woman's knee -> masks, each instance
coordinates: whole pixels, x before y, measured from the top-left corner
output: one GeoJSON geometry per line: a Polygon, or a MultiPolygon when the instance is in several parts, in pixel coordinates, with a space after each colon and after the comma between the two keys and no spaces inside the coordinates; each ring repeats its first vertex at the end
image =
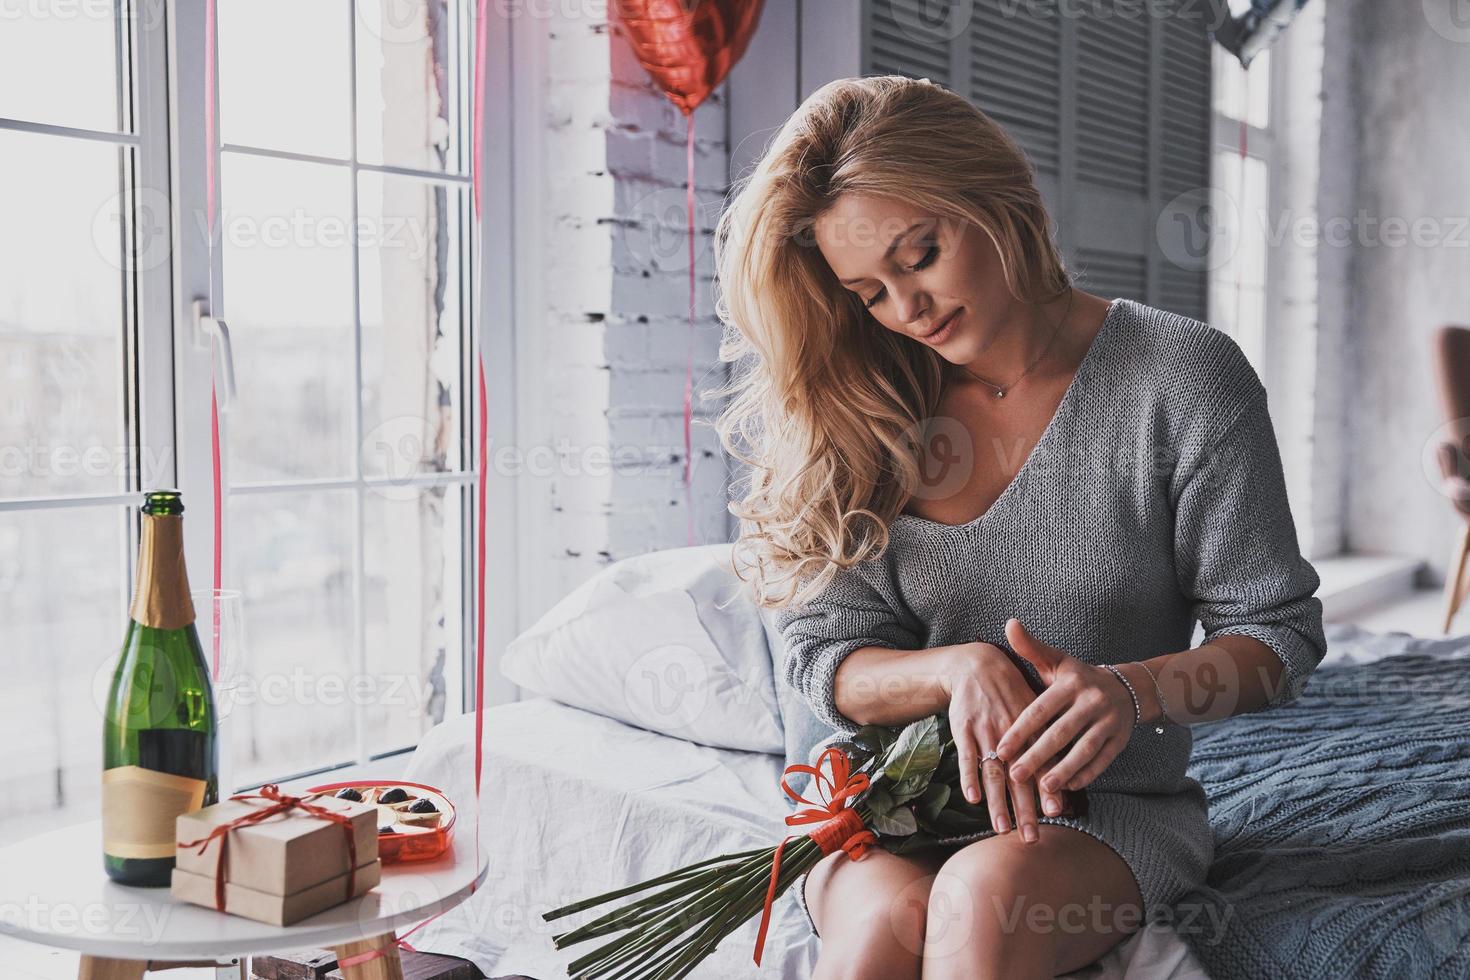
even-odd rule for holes
{"type": "Polygon", "coordinates": [[[1024,884],[1029,877],[1023,867],[998,847],[966,849],[956,853],[940,869],[931,886],[926,921],[926,949],[929,955],[957,952],[972,943],[996,941],[1015,930],[1018,920],[1014,905],[1025,902],[1024,884]]]}
{"type": "Polygon", "coordinates": [[[1060,972],[1088,964],[1128,937],[1127,917],[1116,913],[1139,902],[1131,874],[1106,845],[1072,828],[1042,825],[1042,840],[1028,845],[1013,836],[989,838],[954,853],[940,869],[930,890],[926,934],[926,958],[963,951],[971,942],[1005,948],[1028,959],[1053,957],[1060,972]]]}
{"type": "Polygon", "coordinates": [[[929,888],[939,861],[915,861],[880,852],[871,852],[857,863],[839,852],[826,858],[814,868],[808,880],[806,898],[825,950],[836,947],[865,956],[910,956],[916,964],[923,951],[928,908],[929,888]]]}

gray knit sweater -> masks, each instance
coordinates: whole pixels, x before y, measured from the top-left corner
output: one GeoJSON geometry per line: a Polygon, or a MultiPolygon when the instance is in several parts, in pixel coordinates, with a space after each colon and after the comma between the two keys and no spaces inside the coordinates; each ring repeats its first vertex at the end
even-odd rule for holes
{"type": "MultiPolygon", "coordinates": [[[[1198,619],[1208,640],[1226,633],[1252,636],[1269,646],[1285,664],[1284,683],[1265,709],[1296,699],[1326,652],[1316,571],[1300,554],[1264,387],[1234,340],[1204,323],[1126,299],[1116,299],[1036,447],[990,510],[968,524],[946,525],[903,514],[890,525],[890,544],[880,557],[845,571],[814,602],[777,611],[774,619],[786,646],[785,680],[805,697],[817,715],[842,734],[858,727],[835,708],[832,679],[844,656],[864,645],[910,650],[981,640],[1009,649],[1003,624],[1014,615],[1038,638],[1091,664],[1117,664],[1188,649],[1198,619]]],[[[1071,825],[1106,842],[1129,863],[1151,915],[1203,880],[1214,850],[1202,786],[1185,774],[1193,740],[1189,727],[1166,723],[1163,735],[1151,725],[1136,726],[1124,751],[1086,788],[1086,816],[1039,817],[1039,822],[1071,825]]]]}

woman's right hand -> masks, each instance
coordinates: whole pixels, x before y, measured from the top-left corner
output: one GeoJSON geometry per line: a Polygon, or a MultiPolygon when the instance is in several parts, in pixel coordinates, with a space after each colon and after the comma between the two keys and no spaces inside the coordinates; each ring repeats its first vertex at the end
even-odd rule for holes
{"type": "Polygon", "coordinates": [[[1057,794],[1042,794],[1038,785],[1055,760],[1048,760],[1026,781],[1010,780],[1003,763],[996,759],[980,762],[984,754],[993,751],[1014,720],[1037,697],[1026,676],[1003,649],[994,644],[975,642],[953,646],[954,658],[942,684],[949,699],[948,720],[957,751],[962,791],[971,804],[986,799],[994,828],[1003,833],[1010,829],[1006,798],[1010,797],[1020,829],[1036,827],[1038,797],[1056,799],[1056,812],[1061,812],[1062,800],[1057,794]]]}

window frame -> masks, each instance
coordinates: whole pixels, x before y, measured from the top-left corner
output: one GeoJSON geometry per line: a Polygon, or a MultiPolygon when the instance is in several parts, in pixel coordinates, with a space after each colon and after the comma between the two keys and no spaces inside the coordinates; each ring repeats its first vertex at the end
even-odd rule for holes
{"type": "MultiPolygon", "coordinates": [[[[223,249],[210,251],[194,217],[206,213],[205,57],[202,46],[182,40],[204,37],[206,7],[169,0],[170,110],[170,154],[174,191],[173,224],[175,294],[173,307],[174,391],[178,405],[202,406],[204,410],[178,413],[178,485],[190,501],[195,524],[210,528],[214,519],[209,411],[212,358],[194,323],[194,301],[214,295],[228,320],[228,303],[223,286],[223,249]]],[[[366,477],[356,448],[355,474],[339,479],[286,481],[230,487],[226,452],[223,500],[226,509],[231,494],[270,493],[286,489],[353,489],[352,623],[351,640],[354,672],[368,673],[363,590],[365,568],[364,497],[374,484],[421,488],[446,485],[460,487],[461,526],[468,530],[457,552],[461,573],[458,677],[446,677],[451,700],[445,719],[474,709],[475,643],[475,503],[479,422],[476,359],[481,348],[474,326],[490,322],[487,283],[497,255],[501,261],[496,281],[505,280],[508,225],[492,221],[487,205],[477,229],[468,227],[459,259],[461,284],[460,364],[458,372],[461,467],[453,471],[402,478],[366,477]]],[[[471,179],[475,3],[447,0],[467,15],[456,50],[460,79],[470,97],[458,151],[466,161],[464,172],[438,173],[360,162],[356,145],[345,160],[328,159],[295,152],[232,147],[219,138],[216,159],[217,194],[225,199],[222,154],[233,151],[280,160],[329,163],[346,167],[352,186],[352,221],[355,228],[362,172],[435,182],[472,196],[471,179]]],[[[362,706],[354,707],[354,743],[350,752],[305,772],[278,775],[277,781],[364,765],[414,750],[415,744],[371,752],[362,706]]],[[[360,446],[363,429],[359,250],[352,248],[355,384],[351,446],[360,446]]],[[[186,557],[190,567],[207,571],[213,566],[212,535],[197,532],[191,536],[186,557]]],[[[357,0],[346,0],[354,122],[355,133],[357,0]]],[[[486,64],[509,63],[509,46],[492,13],[486,64]]],[[[486,84],[491,97],[481,107],[487,132],[506,115],[497,89],[486,84]]],[[[221,442],[228,440],[229,412],[220,413],[221,442]]],[[[486,516],[489,527],[514,527],[514,523],[498,524],[494,512],[486,516]]],[[[224,526],[226,556],[232,545],[229,519],[224,526]]],[[[472,200],[465,219],[475,221],[472,200]]],[[[506,359],[504,374],[509,375],[514,362],[506,359]]],[[[495,178],[488,173],[481,177],[489,187],[495,178]]]]}
{"type": "MultiPolygon", "coordinates": [[[[140,529],[137,509],[142,491],[171,484],[187,494],[191,518],[185,553],[197,589],[211,586],[213,505],[209,410],[212,352],[194,322],[194,301],[220,284],[220,249],[210,253],[193,216],[205,213],[204,46],[207,5],[168,0],[116,0],[112,11],[118,25],[119,125],[116,133],[37,121],[0,118],[0,129],[133,148],[120,170],[129,243],[118,293],[124,308],[122,412],[129,468],[117,492],[0,499],[0,513],[79,507],[113,508],[127,530],[119,601],[124,608],[132,591],[140,529]],[[147,234],[169,236],[166,260],[137,267],[147,234]],[[134,212],[165,201],[169,214],[134,212]]],[[[472,154],[473,112],[478,111],[484,133],[503,137],[484,141],[480,220],[469,205],[461,260],[462,354],[459,373],[462,465],[455,473],[417,476],[414,485],[456,484],[462,488],[460,664],[446,718],[475,710],[476,506],[479,433],[479,356],[484,350],[491,450],[518,441],[517,382],[516,334],[528,315],[539,294],[533,286],[517,289],[519,261],[536,233],[527,220],[518,225],[514,176],[540,155],[543,96],[534,85],[514,84],[536,66],[544,41],[539,23],[490,7],[486,36],[484,99],[474,97],[476,3],[463,4],[470,22],[457,51],[471,103],[465,110],[462,155],[472,154]],[[529,63],[515,66],[511,56],[517,44],[529,63]]],[[[518,502],[526,500],[527,482],[513,469],[492,466],[487,481],[487,560],[485,650],[500,649],[521,631],[518,502]]],[[[310,773],[358,769],[417,747],[366,753],[358,709],[356,745],[310,773]]],[[[484,691],[488,705],[516,700],[519,688],[487,667],[484,691]]],[[[470,174],[412,174],[457,186],[471,196],[470,174]]],[[[362,169],[403,174],[403,168],[359,165],[354,147],[353,181],[362,169]]],[[[359,531],[354,547],[360,605],[362,536],[359,531]]],[[[348,29],[356,23],[357,0],[348,0],[348,29]]],[[[355,663],[366,663],[359,626],[355,663]]],[[[278,781],[298,779],[309,773],[279,774],[278,781]]],[[[360,471],[351,486],[366,484],[360,471]]]]}
{"type": "MultiPolygon", "coordinates": [[[[123,421],[130,456],[123,490],[117,492],[0,498],[0,512],[71,507],[137,507],[145,478],[164,483],[178,479],[171,361],[173,344],[168,332],[173,279],[170,263],[161,261],[141,270],[134,265],[140,235],[151,233],[141,225],[138,210],[157,199],[140,200],[140,192],[160,188],[166,201],[169,184],[167,85],[162,73],[167,56],[162,18],[150,16],[152,0],[114,0],[117,31],[118,130],[110,132],[38,121],[0,118],[0,130],[131,148],[131,156],[120,154],[119,192],[122,196],[124,224],[119,233],[131,244],[119,273],[123,307],[123,421]],[[161,471],[144,473],[145,459],[166,460],[161,471]]],[[[126,580],[131,590],[138,535],[136,515],[130,524],[126,580]]]]}
{"type": "MultiPolygon", "coordinates": [[[[1257,56],[1266,59],[1269,68],[1266,99],[1266,124],[1262,126],[1225,113],[1222,109],[1221,92],[1215,92],[1211,106],[1211,151],[1212,187],[1221,187],[1217,161],[1220,154],[1240,155],[1241,130],[1244,126],[1246,141],[1246,157],[1261,163],[1265,169],[1265,195],[1263,221],[1274,217],[1279,194],[1279,167],[1276,126],[1282,110],[1282,90],[1280,81],[1287,72],[1287,45],[1278,43],[1257,56]]],[[[1258,373],[1267,380],[1277,359],[1272,356],[1275,335],[1274,301],[1279,292],[1279,268],[1267,258],[1264,274],[1259,346],[1244,345],[1258,373]]],[[[1212,48],[1212,56],[1218,61],[1233,63],[1235,70],[1245,72],[1250,69],[1241,69],[1235,56],[1216,43],[1212,48]]],[[[1211,259],[1210,296],[1215,296],[1215,263],[1211,259]]],[[[1242,225],[1255,216],[1241,214],[1242,225]]],[[[1211,323],[1217,320],[1212,310],[1211,323]]],[[[1220,241],[1213,237],[1212,247],[1220,241]]]]}
{"type": "MultiPolygon", "coordinates": [[[[32,134],[42,138],[104,144],[118,149],[119,236],[124,245],[117,281],[121,309],[120,384],[120,436],[127,456],[119,490],[0,498],[0,515],[101,508],[122,525],[123,554],[111,557],[119,562],[118,631],[113,640],[120,644],[129,600],[135,588],[136,560],[139,548],[141,491],[177,482],[177,455],[171,335],[172,270],[170,261],[139,263],[136,258],[145,252],[144,236],[171,232],[167,217],[154,211],[168,202],[169,151],[167,53],[164,18],[153,0],[115,0],[112,11],[115,28],[116,130],[106,131],[39,120],[0,118],[0,131],[32,134]],[[162,196],[145,193],[160,188],[162,196]]],[[[84,685],[86,677],[67,677],[66,681],[84,685]]],[[[108,651],[99,649],[99,663],[107,663],[108,651]]]]}

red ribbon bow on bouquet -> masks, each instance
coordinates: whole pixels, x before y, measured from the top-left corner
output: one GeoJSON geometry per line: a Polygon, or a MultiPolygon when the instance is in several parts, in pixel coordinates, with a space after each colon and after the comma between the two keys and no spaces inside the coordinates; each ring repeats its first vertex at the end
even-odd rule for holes
{"type": "MultiPolygon", "coordinates": [[[[819,823],[809,834],[826,856],[841,848],[854,860],[862,858],[870,846],[877,844],[877,837],[865,827],[858,813],[847,805],[848,800],[867,789],[870,782],[867,774],[852,775],[850,759],[836,746],[823,750],[816,766],[794,765],[786,767],[781,783],[782,788],[791,799],[808,806],[784,818],[788,826],[819,823]],[[810,773],[822,803],[808,800],[788,786],[786,777],[796,773],[810,773]],[[820,771],[825,763],[830,769],[831,777],[820,771]]],[[[772,870],[755,947],[754,960],[759,967],[775,895],[784,845],[795,837],[786,837],[777,847],[774,854],[772,870]]]]}
{"type": "Polygon", "coordinates": [[[264,784],[258,794],[240,794],[232,796],[230,800],[268,800],[271,804],[213,828],[208,835],[193,841],[178,843],[178,848],[198,847],[198,853],[202,855],[212,840],[218,838],[220,842],[215,878],[215,903],[218,911],[225,911],[225,866],[230,831],[268,818],[291,809],[297,808],[343,827],[349,855],[349,872],[347,884],[347,899],[352,898],[355,890],[355,871],[357,864],[357,854],[354,831],[351,818],[341,813],[308,802],[326,794],[320,793],[299,797],[282,794],[276,784],[264,784]]]}

